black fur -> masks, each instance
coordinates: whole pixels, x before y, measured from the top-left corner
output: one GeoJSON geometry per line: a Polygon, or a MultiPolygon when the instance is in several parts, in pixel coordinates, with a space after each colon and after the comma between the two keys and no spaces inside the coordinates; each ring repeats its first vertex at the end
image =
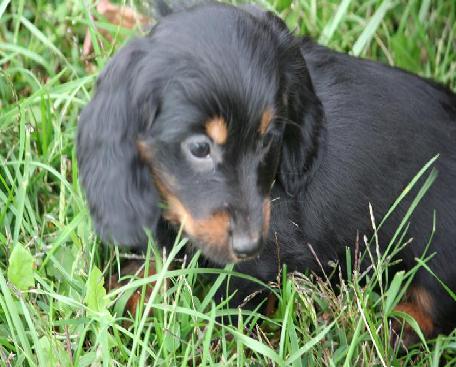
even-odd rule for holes
{"type": "MultiPolygon", "coordinates": [[[[78,158],[80,174],[97,231],[104,241],[137,246],[146,243],[145,228],[161,237],[176,229],[163,218],[156,175],[165,180],[194,219],[206,218],[218,212],[229,213],[229,241],[222,246],[211,246],[194,236],[193,241],[213,263],[222,264],[233,261],[231,245],[240,237],[253,239],[268,219],[262,214],[263,199],[272,198],[272,210],[269,231],[258,238],[254,246],[260,257],[237,263],[237,269],[266,281],[275,280],[280,266],[286,263],[290,270],[320,270],[308,245],[312,246],[324,266],[331,260],[345,261],[345,246],[353,246],[357,232],[371,235],[368,203],[372,204],[377,219],[381,218],[404,188],[424,164],[437,154],[438,179],[414,213],[408,234],[415,240],[401,253],[401,268],[410,269],[424,250],[432,229],[434,210],[437,216],[437,228],[429,253],[437,253],[428,264],[447,286],[456,291],[456,96],[440,85],[395,68],[338,53],[315,44],[311,39],[294,37],[278,17],[250,7],[242,9],[220,4],[208,4],[165,16],[147,37],[132,40],[115,55],[100,76],[95,96],[81,114],[78,136],[78,158]],[[182,143],[188,136],[205,133],[203,123],[214,116],[223,117],[229,130],[225,145],[210,145],[214,156],[213,168],[202,173],[184,154],[182,143]],[[258,131],[262,113],[272,105],[275,117],[267,133],[261,136],[258,131]],[[138,154],[138,142],[148,149],[138,154]]],[[[420,270],[414,281],[414,289],[421,289],[435,301],[426,311],[436,326],[431,334],[450,330],[456,325],[456,305],[429,273],[420,270]]],[[[411,202],[411,197],[403,202],[379,232],[380,242],[389,240],[411,202]]],[[[240,279],[233,286],[239,290],[239,302],[254,288],[240,279]]]]}

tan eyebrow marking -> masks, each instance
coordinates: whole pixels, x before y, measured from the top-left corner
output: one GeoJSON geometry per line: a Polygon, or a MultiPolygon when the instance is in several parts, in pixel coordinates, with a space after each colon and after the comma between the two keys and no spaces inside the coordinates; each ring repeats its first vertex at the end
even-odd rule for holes
{"type": "Polygon", "coordinates": [[[228,131],[227,127],[226,122],[223,118],[219,117],[218,117],[208,120],[205,125],[207,135],[216,143],[219,144],[223,144],[226,142],[228,135],[228,131]]]}
{"type": "Polygon", "coordinates": [[[272,120],[273,116],[273,109],[269,107],[263,112],[260,125],[258,130],[261,135],[264,135],[266,132],[272,120]]]}

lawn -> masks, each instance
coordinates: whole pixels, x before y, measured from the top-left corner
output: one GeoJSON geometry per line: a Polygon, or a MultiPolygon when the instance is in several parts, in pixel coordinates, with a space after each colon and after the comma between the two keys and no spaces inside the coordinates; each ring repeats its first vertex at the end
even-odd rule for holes
{"type": "MultiPolygon", "coordinates": [[[[341,277],[336,288],[326,278],[310,274],[282,274],[275,284],[268,285],[279,299],[277,311],[269,318],[255,312],[229,310],[213,302],[214,293],[226,277],[235,276],[229,267],[223,270],[197,268],[197,257],[175,260],[176,253],[185,245],[185,239],[177,238],[172,252],[164,256],[157,251],[152,239],[143,257],[119,248],[103,246],[94,234],[78,179],[74,140],[79,112],[91,97],[97,75],[105,63],[128,38],[143,31],[120,27],[96,12],[96,2],[89,0],[0,0],[0,366],[182,366],[190,365],[257,366],[271,365],[284,366],[456,366],[456,335],[443,336],[408,351],[400,350],[390,340],[390,318],[415,271],[387,276],[394,252],[407,242],[407,217],[398,225],[397,238],[359,238],[375,251],[378,242],[391,243],[391,251],[379,259],[367,274],[354,267],[341,277]],[[118,277],[121,261],[138,257],[147,264],[144,277],[124,276],[120,287],[109,289],[104,279],[118,277]],[[241,315],[236,325],[221,325],[217,316],[229,312],[241,315]],[[140,301],[134,315],[125,311],[130,297],[135,291],[140,301]],[[88,52],[82,47],[88,29],[94,47],[88,52]],[[204,283],[204,273],[220,273],[216,282],[204,283]]],[[[452,0],[278,0],[270,2],[260,4],[280,14],[297,34],[309,34],[321,43],[342,51],[394,65],[436,80],[456,90],[456,2],[452,0]]],[[[426,166],[418,175],[427,177],[421,192],[427,191],[435,177],[426,166]]],[[[147,7],[127,0],[127,4],[145,14],[147,7]]],[[[336,266],[333,277],[340,277],[336,266]]],[[[417,268],[426,261],[417,260],[417,268]]]]}

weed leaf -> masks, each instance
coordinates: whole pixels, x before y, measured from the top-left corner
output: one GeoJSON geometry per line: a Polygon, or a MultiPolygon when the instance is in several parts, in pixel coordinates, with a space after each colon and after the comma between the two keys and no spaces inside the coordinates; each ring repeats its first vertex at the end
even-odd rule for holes
{"type": "Polygon", "coordinates": [[[98,267],[93,266],[88,278],[86,285],[87,289],[85,300],[85,302],[89,309],[94,312],[103,312],[107,310],[108,300],[106,296],[106,291],[104,287],[104,279],[102,273],[98,267]]]}
{"type": "Polygon", "coordinates": [[[32,255],[28,249],[19,244],[17,244],[13,249],[9,259],[9,264],[7,273],[8,279],[14,286],[20,290],[27,290],[34,286],[34,273],[33,268],[34,260],[32,255]]]}

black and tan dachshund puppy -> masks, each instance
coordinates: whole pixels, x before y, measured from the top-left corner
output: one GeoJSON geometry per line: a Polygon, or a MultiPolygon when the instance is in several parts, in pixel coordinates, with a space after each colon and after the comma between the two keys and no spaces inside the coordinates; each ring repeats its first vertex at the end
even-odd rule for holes
{"type": "MultiPolygon", "coordinates": [[[[109,62],[99,77],[95,95],[80,116],[77,146],[81,183],[85,190],[96,230],[104,241],[143,247],[147,242],[146,230],[150,230],[159,239],[170,238],[181,225],[195,248],[214,264],[236,263],[236,269],[265,281],[275,280],[281,264],[286,264],[290,271],[321,270],[316,257],[324,267],[332,259],[345,263],[345,247],[354,245],[357,233],[372,235],[368,203],[373,205],[376,218],[381,218],[410,181],[429,160],[439,154],[435,166],[439,176],[414,212],[406,235],[414,240],[401,252],[399,269],[411,269],[429,241],[436,213],[436,231],[427,254],[436,253],[427,264],[450,289],[456,290],[456,96],[441,85],[392,67],[338,53],[292,34],[278,16],[250,7],[239,8],[214,2],[173,13],[161,19],[148,36],[131,40],[109,62]]],[[[456,303],[428,271],[420,270],[399,309],[407,312],[416,319],[427,337],[451,330],[456,324],[456,303]]],[[[379,231],[380,242],[389,242],[415,195],[408,196],[379,231]]],[[[241,279],[233,284],[240,302],[255,289],[253,285],[241,279]]]]}

